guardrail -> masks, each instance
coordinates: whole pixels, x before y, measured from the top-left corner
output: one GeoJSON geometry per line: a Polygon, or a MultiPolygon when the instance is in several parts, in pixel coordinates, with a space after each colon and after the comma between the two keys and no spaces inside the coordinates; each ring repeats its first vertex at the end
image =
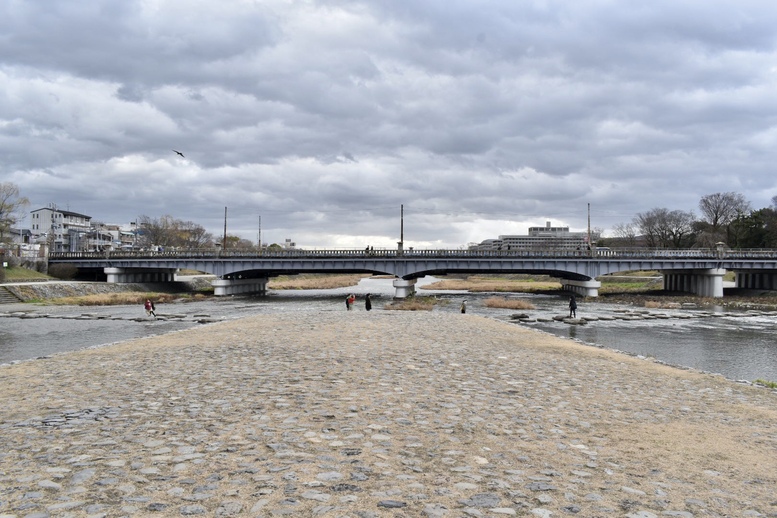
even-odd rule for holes
{"type": "Polygon", "coordinates": [[[483,250],[348,250],[276,250],[234,249],[222,250],[210,248],[210,249],[119,250],[102,252],[53,252],[49,254],[49,260],[58,261],[100,259],[199,259],[227,259],[236,258],[281,259],[300,258],[315,259],[350,258],[382,258],[391,259],[404,258],[408,259],[427,258],[473,259],[484,258],[511,258],[556,259],[560,258],[609,260],[634,259],[777,259],[777,250],[761,249],[720,250],[716,249],[613,249],[577,250],[555,249],[483,250]]]}

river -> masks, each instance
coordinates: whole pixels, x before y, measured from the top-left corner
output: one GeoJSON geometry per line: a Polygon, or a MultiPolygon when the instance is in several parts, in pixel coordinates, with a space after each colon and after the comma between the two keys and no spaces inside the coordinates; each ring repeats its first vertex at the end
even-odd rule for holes
{"type": "MultiPolygon", "coordinates": [[[[267,297],[234,297],[196,302],[179,302],[158,306],[158,312],[164,319],[147,319],[141,306],[65,307],[26,305],[0,306],[0,314],[22,310],[37,318],[0,317],[0,364],[43,357],[53,354],[187,329],[201,325],[200,321],[218,321],[265,313],[317,310],[322,311],[345,311],[344,297],[350,292],[357,295],[356,311],[363,311],[363,295],[372,293],[374,312],[392,300],[394,292],[391,279],[365,278],[356,287],[326,290],[303,290],[271,291],[267,297]]],[[[719,374],[734,380],[777,380],[777,345],[774,338],[777,327],[777,313],[690,309],[650,310],[649,320],[597,320],[584,325],[571,325],[557,321],[514,323],[582,343],[618,350],[629,354],[653,358],[669,364],[719,374]]],[[[567,312],[567,297],[523,294],[500,294],[496,295],[530,300],[536,307],[533,311],[485,308],[484,300],[495,295],[418,289],[419,295],[435,295],[442,301],[433,311],[458,312],[462,300],[467,300],[467,313],[513,322],[511,315],[524,312],[534,319],[547,319],[567,312]]],[[[587,303],[580,301],[578,317],[610,318],[623,315],[624,311],[645,309],[605,303],[587,303]]],[[[434,278],[419,279],[418,287],[435,282],[434,278]]]]}

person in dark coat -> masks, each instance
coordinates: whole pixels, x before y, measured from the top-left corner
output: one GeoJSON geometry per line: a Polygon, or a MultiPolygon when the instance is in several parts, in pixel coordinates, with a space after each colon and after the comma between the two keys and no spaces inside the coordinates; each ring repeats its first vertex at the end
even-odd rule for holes
{"type": "Polygon", "coordinates": [[[576,318],[576,313],[577,305],[576,300],[574,295],[573,294],[570,298],[569,303],[569,308],[570,312],[569,317],[572,318],[576,318]]]}
{"type": "Polygon", "coordinates": [[[366,311],[370,311],[372,306],[371,301],[370,295],[368,292],[365,297],[365,309],[366,311]]]}
{"type": "Polygon", "coordinates": [[[466,312],[466,300],[464,300],[461,305],[460,310],[462,314],[465,314],[466,312]]]}

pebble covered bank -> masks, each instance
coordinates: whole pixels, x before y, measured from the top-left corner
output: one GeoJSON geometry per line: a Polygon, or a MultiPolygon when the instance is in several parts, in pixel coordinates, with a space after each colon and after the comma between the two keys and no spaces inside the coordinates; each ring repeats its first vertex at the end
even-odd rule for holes
{"type": "Polygon", "coordinates": [[[472,315],[377,310],[370,312],[309,311],[258,316],[0,367],[0,517],[293,516],[326,517],[384,517],[620,516],[646,518],[664,516],[777,516],[777,393],[560,339],[522,327],[472,315]]]}

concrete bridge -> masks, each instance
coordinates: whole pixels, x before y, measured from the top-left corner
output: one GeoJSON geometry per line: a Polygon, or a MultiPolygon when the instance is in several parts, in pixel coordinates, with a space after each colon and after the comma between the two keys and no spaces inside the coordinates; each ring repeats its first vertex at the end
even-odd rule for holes
{"type": "Polygon", "coordinates": [[[414,293],[416,280],[427,275],[464,274],[501,274],[524,273],[546,274],[560,279],[565,289],[583,296],[596,297],[601,284],[596,278],[603,275],[627,271],[658,270],[664,275],[664,290],[688,292],[707,297],[723,297],[723,277],[728,270],[736,272],[737,287],[772,290],[777,289],[777,250],[752,249],[748,250],[693,249],[685,250],[642,250],[636,249],[580,251],[568,250],[514,250],[504,251],[448,250],[305,250],[260,251],[247,249],[223,250],[198,250],[81,252],[50,253],[49,263],[71,263],[81,270],[92,270],[104,274],[108,283],[173,282],[176,270],[187,269],[210,273],[218,277],[213,283],[216,296],[249,293],[265,293],[268,279],[273,276],[304,273],[363,273],[395,276],[396,297],[403,298],[414,293]]]}

